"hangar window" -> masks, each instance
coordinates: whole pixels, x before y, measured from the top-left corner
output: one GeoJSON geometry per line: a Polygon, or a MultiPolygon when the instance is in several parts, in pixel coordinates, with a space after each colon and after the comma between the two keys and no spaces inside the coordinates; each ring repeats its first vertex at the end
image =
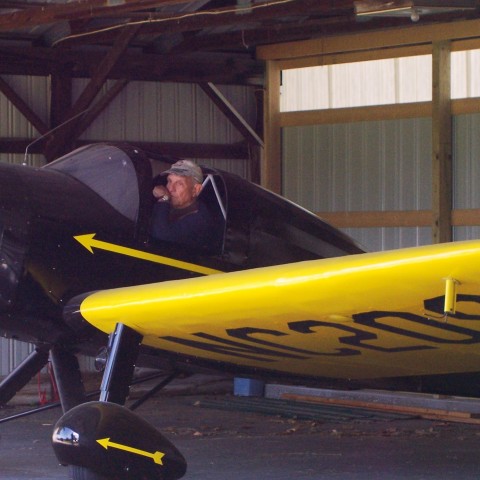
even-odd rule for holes
{"type": "MultiPolygon", "coordinates": [[[[432,101],[432,55],[416,55],[412,56],[326,65],[282,70],[281,104],[280,109],[284,112],[344,108],[432,101]]],[[[480,73],[480,50],[451,52],[451,98],[468,98],[480,96],[480,88],[478,80],[480,73]]]]}
{"type": "Polygon", "coordinates": [[[60,171],[75,178],[93,190],[118,211],[132,221],[136,221],[139,209],[139,197],[138,184],[136,172],[131,160],[125,152],[114,146],[105,144],[95,144],[80,148],[43,167],[60,171]]]}

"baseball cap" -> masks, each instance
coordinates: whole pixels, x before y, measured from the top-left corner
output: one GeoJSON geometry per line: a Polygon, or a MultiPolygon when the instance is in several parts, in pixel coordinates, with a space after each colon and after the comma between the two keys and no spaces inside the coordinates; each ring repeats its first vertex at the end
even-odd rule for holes
{"type": "Polygon", "coordinates": [[[160,174],[162,175],[174,174],[182,176],[191,176],[199,183],[203,183],[203,174],[201,168],[191,160],[180,160],[175,163],[167,170],[160,174]]]}

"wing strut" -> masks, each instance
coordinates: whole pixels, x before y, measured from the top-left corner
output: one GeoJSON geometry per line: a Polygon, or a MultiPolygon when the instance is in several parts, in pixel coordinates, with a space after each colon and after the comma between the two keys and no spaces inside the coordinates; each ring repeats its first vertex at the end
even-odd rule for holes
{"type": "Polygon", "coordinates": [[[123,405],[127,399],[141,343],[143,337],[134,330],[121,323],[117,323],[114,332],[110,335],[108,349],[108,355],[101,386],[100,401],[117,403],[123,405]]]}
{"type": "Polygon", "coordinates": [[[178,373],[174,372],[149,391],[140,398],[133,403],[129,408],[132,411],[136,409],[162,389],[172,381],[178,376],[178,373]]]}
{"type": "Polygon", "coordinates": [[[461,283],[453,278],[449,277],[445,279],[445,295],[444,314],[446,319],[449,314],[454,315],[456,311],[456,306],[457,296],[456,287],[461,283]]]}

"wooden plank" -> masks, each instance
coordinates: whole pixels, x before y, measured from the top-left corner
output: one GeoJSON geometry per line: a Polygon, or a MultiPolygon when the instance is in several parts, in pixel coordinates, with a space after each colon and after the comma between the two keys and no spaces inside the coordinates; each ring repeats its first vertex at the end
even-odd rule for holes
{"type": "Polygon", "coordinates": [[[431,25],[413,25],[402,28],[379,31],[375,31],[317,38],[310,40],[294,42],[287,42],[279,44],[262,46],[257,48],[257,58],[264,60],[273,60],[294,59],[320,55],[350,52],[357,52],[376,49],[383,49],[402,46],[425,44],[447,40],[480,38],[480,20],[476,19],[431,25]]]}
{"type": "Polygon", "coordinates": [[[364,228],[387,227],[407,227],[432,226],[432,211],[368,211],[364,212],[358,211],[356,212],[318,212],[317,215],[321,218],[330,223],[338,228],[364,228]]]}
{"type": "Polygon", "coordinates": [[[389,59],[431,54],[432,48],[429,43],[424,45],[418,45],[403,47],[375,50],[371,50],[356,52],[349,52],[329,54],[317,55],[309,57],[304,57],[297,59],[279,60],[278,65],[283,70],[310,67],[342,64],[385,59],[389,59]]]}
{"type": "Polygon", "coordinates": [[[356,408],[361,408],[379,411],[409,414],[430,419],[442,419],[448,421],[476,424],[480,424],[480,418],[476,418],[476,414],[460,411],[454,411],[421,407],[417,407],[401,405],[395,405],[345,399],[332,398],[284,393],[280,397],[280,399],[322,404],[338,405],[356,408]]]}
{"type": "MultiPolygon", "coordinates": [[[[140,142],[136,141],[131,143],[149,154],[154,158],[167,156],[195,158],[244,160],[248,159],[249,151],[245,143],[225,144],[180,143],[160,142],[140,142]]],[[[0,138],[0,152],[5,153],[20,154],[24,154],[28,146],[28,153],[43,154],[45,146],[45,138],[34,139],[16,138],[0,138]]],[[[102,139],[85,139],[75,142],[74,148],[89,144],[102,142],[102,139]]]]}
{"type": "Polygon", "coordinates": [[[314,110],[280,113],[279,119],[281,127],[311,125],[334,124],[367,121],[390,120],[409,118],[431,117],[431,102],[418,102],[401,104],[359,107],[334,109],[314,110]]]}
{"type": "MultiPolygon", "coordinates": [[[[366,228],[389,227],[427,227],[432,225],[433,217],[432,211],[423,210],[419,211],[372,211],[340,212],[316,212],[318,216],[338,228],[366,228]]],[[[480,209],[457,209],[452,212],[451,221],[453,226],[480,226],[480,209]]]]}
{"type": "MultiPolygon", "coordinates": [[[[357,107],[347,108],[310,110],[304,111],[280,112],[279,116],[280,126],[283,127],[313,125],[336,124],[365,121],[395,120],[398,119],[431,117],[432,113],[432,102],[417,102],[412,103],[357,107]]],[[[467,98],[463,99],[456,99],[451,101],[451,109],[452,115],[471,114],[480,113],[480,98],[467,98]]]]}
{"type": "Polygon", "coordinates": [[[432,203],[433,217],[432,233],[433,243],[440,243],[452,241],[453,236],[451,221],[451,212],[453,199],[452,134],[452,121],[450,95],[451,85],[451,64],[450,43],[446,41],[434,42],[432,60],[432,183],[432,203]]]}
{"type": "Polygon", "coordinates": [[[73,94],[73,83],[71,73],[71,69],[58,67],[60,68],[55,68],[55,72],[51,76],[50,108],[50,128],[54,128],[62,124],[66,119],[65,114],[71,110],[73,94]]]}
{"type": "MultiPolygon", "coordinates": [[[[417,102],[412,103],[357,107],[347,108],[310,110],[304,111],[281,112],[279,115],[280,127],[333,124],[337,124],[364,121],[394,120],[398,119],[431,117],[432,113],[432,102],[417,102]]],[[[480,98],[467,98],[463,99],[456,99],[451,101],[451,109],[452,115],[456,115],[480,113],[480,98]]]]}
{"type": "Polygon", "coordinates": [[[459,99],[451,100],[451,111],[452,115],[471,114],[480,112],[480,98],[471,98],[459,99]]]}
{"type": "Polygon", "coordinates": [[[458,209],[452,211],[452,226],[480,226],[480,209],[458,209]]]}
{"type": "Polygon", "coordinates": [[[265,106],[264,123],[265,141],[264,156],[261,167],[261,185],[276,193],[281,193],[282,180],[281,175],[282,156],[281,149],[281,132],[279,115],[280,109],[280,70],[274,62],[266,62],[266,87],[265,106]]]}
{"type": "MultiPolygon", "coordinates": [[[[284,60],[278,60],[279,68],[283,70],[310,67],[332,65],[386,59],[391,59],[432,54],[432,43],[425,44],[404,46],[354,52],[339,52],[328,54],[322,54],[306,57],[296,58],[284,60]]],[[[474,38],[455,41],[451,41],[451,51],[456,52],[476,49],[480,49],[480,38],[474,38]]]]}

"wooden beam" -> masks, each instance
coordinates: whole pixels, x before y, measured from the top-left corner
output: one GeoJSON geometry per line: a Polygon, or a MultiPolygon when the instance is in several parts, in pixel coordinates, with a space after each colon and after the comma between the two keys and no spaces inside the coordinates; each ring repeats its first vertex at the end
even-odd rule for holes
{"type": "Polygon", "coordinates": [[[279,60],[279,65],[282,70],[319,66],[334,65],[376,60],[399,58],[431,54],[431,44],[423,44],[410,46],[393,48],[360,51],[319,55],[310,57],[304,57],[297,59],[279,60]]]}
{"type": "Polygon", "coordinates": [[[130,41],[134,38],[138,31],[138,26],[132,26],[134,27],[129,27],[122,31],[111,50],[105,56],[103,60],[98,66],[89,83],[75,103],[69,116],[72,116],[89,107],[89,106],[100,90],[105,82],[108,78],[109,74],[113,68],[120,59],[128,47],[130,41]]]}
{"type": "MultiPolygon", "coordinates": [[[[109,79],[118,79],[127,78],[131,81],[180,82],[194,83],[205,82],[213,82],[218,84],[253,85],[263,84],[264,65],[262,61],[252,59],[248,53],[225,52],[197,52],[193,55],[187,54],[159,54],[136,51],[132,54],[127,51],[122,57],[122,61],[115,64],[109,74],[109,79]]],[[[57,48],[0,46],[0,74],[19,75],[46,76],[57,73],[61,70],[71,71],[72,78],[90,78],[93,72],[104,60],[107,49],[99,50],[95,49],[87,54],[80,49],[70,49],[67,56],[64,49],[57,48]]]]}
{"type": "Polygon", "coordinates": [[[18,29],[53,23],[60,20],[69,20],[90,19],[93,17],[104,15],[111,15],[133,11],[175,4],[182,4],[189,3],[190,0],[125,0],[114,2],[103,0],[83,0],[69,3],[43,4],[39,7],[32,4],[28,8],[20,9],[0,15],[0,31],[4,30],[8,31],[18,29]]]}
{"type": "Polygon", "coordinates": [[[402,46],[425,44],[447,40],[456,40],[476,38],[480,38],[480,20],[476,19],[429,25],[414,25],[386,30],[379,30],[366,32],[332,36],[326,36],[307,41],[289,42],[257,47],[256,53],[258,59],[271,60],[298,59],[311,56],[320,56],[338,53],[355,52],[377,49],[383,49],[402,46]]]}
{"type": "MultiPolygon", "coordinates": [[[[413,211],[398,211],[362,211],[340,212],[316,212],[318,216],[338,228],[380,228],[384,227],[388,228],[403,227],[431,227],[433,218],[433,212],[429,210],[413,211]]],[[[451,222],[453,226],[480,226],[480,209],[458,209],[451,212],[451,222]]]]}
{"type": "Polygon", "coordinates": [[[199,85],[202,89],[219,109],[251,145],[263,147],[264,143],[261,138],[228,100],[220,91],[217,87],[210,82],[205,83],[199,83],[199,85]]]}
{"type": "Polygon", "coordinates": [[[51,76],[50,112],[50,128],[54,128],[60,125],[66,120],[65,115],[72,108],[72,101],[73,81],[68,70],[58,68],[51,76]]]}
{"type": "Polygon", "coordinates": [[[48,127],[35,113],[30,107],[15,91],[7,82],[0,78],[0,90],[6,97],[20,112],[37,130],[40,134],[44,134],[48,131],[48,127]]]}
{"type": "Polygon", "coordinates": [[[182,158],[228,159],[239,160],[244,160],[248,159],[248,146],[244,143],[226,144],[210,144],[188,143],[150,142],[129,142],[133,145],[137,146],[146,152],[162,156],[170,156],[182,158]]]}
{"type": "MultiPolygon", "coordinates": [[[[249,154],[250,162],[249,177],[250,181],[257,184],[261,184],[261,167],[264,150],[262,147],[249,147],[249,154]]],[[[256,108],[257,115],[256,116],[256,122],[255,131],[259,133],[262,138],[264,137],[264,113],[265,93],[264,89],[256,88],[254,94],[255,94],[256,108]]]]}
{"type": "Polygon", "coordinates": [[[89,109],[91,104],[107,79],[112,69],[119,60],[127,48],[129,43],[136,35],[139,27],[135,26],[127,28],[121,32],[116,42],[104,59],[98,66],[88,85],[85,88],[65,118],[77,119],[66,124],[65,127],[57,131],[48,145],[45,155],[49,161],[71,149],[73,143],[77,140],[74,136],[79,120],[79,115],[89,109]]]}
{"type": "Polygon", "coordinates": [[[451,219],[451,214],[453,194],[452,141],[452,124],[450,88],[451,80],[450,43],[447,41],[435,42],[433,46],[432,71],[432,194],[432,204],[433,214],[432,235],[433,243],[450,242],[453,237],[451,219]]]}
{"type": "MultiPolygon", "coordinates": [[[[177,157],[216,159],[221,159],[244,160],[248,159],[249,151],[246,143],[224,144],[179,143],[167,142],[128,142],[132,145],[136,146],[148,153],[158,156],[167,155],[177,157]]],[[[30,153],[43,154],[45,146],[45,139],[40,139],[34,143],[34,139],[16,138],[0,138],[0,153],[21,154],[25,153],[27,146],[30,146],[27,151],[30,153]]],[[[115,140],[94,140],[87,139],[75,142],[73,149],[85,145],[104,142],[111,143],[115,143],[115,140]]]]}
{"type": "Polygon", "coordinates": [[[351,212],[317,212],[318,216],[338,228],[366,228],[389,227],[430,227],[432,224],[432,219],[433,215],[431,211],[353,211],[351,212]]]}
{"type": "Polygon", "coordinates": [[[281,127],[315,125],[345,123],[384,120],[392,120],[410,118],[430,117],[432,112],[431,102],[418,102],[416,103],[408,103],[389,105],[370,106],[332,109],[316,110],[292,112],[283,112],[279,114],[279,120],[281,127]]]}
{"type": "MultiPolygon", "coordinates": [[[[412,118],[432,117],[432,102],[417,102],[415,103],[394,104],[386,105],[331,109],[301,111],[283,112],[279,114],[280,127],[333,124],[368,121],[389,120],[412,118]]],[[[467,98],[463,99],[456,99],[451,101],[451,111],[452,115],[456,115],[480,113],[480,98],[467,98]]]]}
{"type": "Polygon", "coordinates": [[[264,156],[261,167],[261,185],[272,191],[280,194],[282,190],[282,161],[281,140],[280,115],[280,94],[281,72],[276,62],[270,61],[266,61],[266,86],[264,123],[265,143],[264,156]]]}

